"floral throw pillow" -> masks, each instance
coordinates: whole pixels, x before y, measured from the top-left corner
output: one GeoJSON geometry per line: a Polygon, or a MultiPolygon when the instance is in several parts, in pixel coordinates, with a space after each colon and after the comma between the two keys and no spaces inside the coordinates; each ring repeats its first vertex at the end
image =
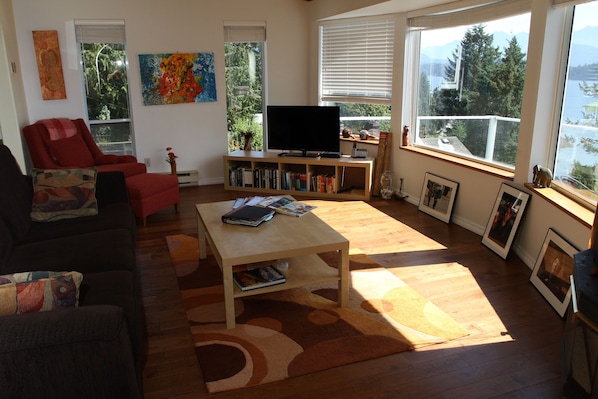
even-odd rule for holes
{"type": "Polygon", "coordinates": [[[79,299],[79,288],[83,278],[82,274],[74,271],[68,272],[34,271],[36,272],[26,272],[0,276],[0,316],[15,314],[31,313],[76,307],[79,299]]]}
{"type": "Polygon", "coordinates": [[[97,172],[97,168],[90,168],[64,169],[48,170],[34,169],[32,173],[33,181],[33,196],[31,216],[32,220],[42,222],[50,222],[62,219],[96,215],[98,211],[97,202],[95,195],[97,172]]]}

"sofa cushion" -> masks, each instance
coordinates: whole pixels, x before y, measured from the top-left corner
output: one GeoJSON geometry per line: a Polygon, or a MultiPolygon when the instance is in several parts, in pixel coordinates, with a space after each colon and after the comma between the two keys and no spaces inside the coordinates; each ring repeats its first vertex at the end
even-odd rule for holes
{"type": "Polygon", "coordinates": [[[78,306],[79,294],[79,289],[82,279],[82,274],[77,272],[64,272],[37,271],[33,272],[24,272],[0,276],[0,316],[53,310],[78,306]]]}
{"type": "Polygon", "coordinates": [[[76,134],[73,136],[57,140],[52,140],[48,142],[49,147],[52,154],[61,166],[73,168],[81,168],[95,166],[95,161],[87,145],[80,134],[76,134]]]}
{"type": "Polygon", "coordinates": [[[97,172],[97,168],[83,168],[81,169],[32,170],[34,188],[31,213],[31,218],[35,221],[52,221],[87,216],[98,215],[97,201],[95,195],[97,172]]]}

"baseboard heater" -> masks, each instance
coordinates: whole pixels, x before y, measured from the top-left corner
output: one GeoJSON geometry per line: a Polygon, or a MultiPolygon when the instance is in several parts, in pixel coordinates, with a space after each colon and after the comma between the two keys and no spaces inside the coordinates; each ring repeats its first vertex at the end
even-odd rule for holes
{"type": "Polygon", "coordinates": [[[198,171],[196,170],[190,170],[186,171],[177,171],[176,175],[178,179],[180,188],[181,187],[186,187],[197,186],[198,184],[198,171]]]}

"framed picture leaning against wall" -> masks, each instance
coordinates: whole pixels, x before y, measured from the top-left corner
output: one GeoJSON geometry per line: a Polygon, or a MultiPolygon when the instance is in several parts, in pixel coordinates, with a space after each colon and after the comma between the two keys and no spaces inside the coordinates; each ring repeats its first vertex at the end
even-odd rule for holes
{"type": "Polygon", "coordinates": [[[503,258],[506,259],[507,256],[530,197],[529,194],[507,184],[502,183],[482,239],[482,243],[487,246],[503,258]]]}

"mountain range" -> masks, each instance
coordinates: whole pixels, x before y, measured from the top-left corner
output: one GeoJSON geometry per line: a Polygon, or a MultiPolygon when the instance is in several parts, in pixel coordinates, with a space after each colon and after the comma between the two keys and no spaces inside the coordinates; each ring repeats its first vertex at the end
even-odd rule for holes
{"type": "MultiPolygon", "coordinates": [[[[570,66],[580,66],[594,64],[598,63],[598,42],[596,39],[598,36],[598,26],[594,27],[586,27],[578,31],[574,32],[575,45],[572,46],[570,58],[570,66]]],[[[431,64],[421,70],[435,71],[432,75],[441,76],[449,59],[453,59],[453,53],[457,48],[460,42],[459,40],[455,40],[444,45],[438,46],[429,46],[421,49],[421,53],[420,64],[431,64]],[[440,71],[440,75],[436,75],[436,71],[440,71]]],[[[494,45],[499,47],[502,51],[508,44],[513,35],[505,32],[494,32],[494,45]]],[[[515,35],[523,52],[527,51],[529,37],[529,33],[520,33],[515,35]]]]}

